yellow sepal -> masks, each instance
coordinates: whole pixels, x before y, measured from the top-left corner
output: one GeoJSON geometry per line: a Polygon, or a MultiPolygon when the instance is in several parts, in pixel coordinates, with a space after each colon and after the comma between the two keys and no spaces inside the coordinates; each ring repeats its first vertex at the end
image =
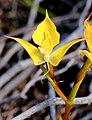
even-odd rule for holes
{"type": "Polygon", "coordinates": [[[39,49],[34,46],[28,42],[22,39],[14,37],[6,36],[4,37],[6,37],[14,40],[20,43],[24,49],[28,52],[29,56],[32,58],[33,62],[35,65],[39,65],[45,62],[43,58],[44,57],[43,54],[40,53],[39,49]]]}
{"type": "Polygon", "coordinates": [[[84,40],[85,39],[77,39],[79,40],[74,40],[70,42],[69,42],[55,50],[52,54],[50,54],[49,60],[50,64],[54,65],[52,66],[57,66],[60,62],[63,57],[69,48],[75,44],[84,40]]]}

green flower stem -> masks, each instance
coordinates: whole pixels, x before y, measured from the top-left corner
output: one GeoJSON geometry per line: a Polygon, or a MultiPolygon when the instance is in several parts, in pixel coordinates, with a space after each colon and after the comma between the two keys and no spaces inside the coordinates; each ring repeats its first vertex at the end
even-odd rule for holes
{"type": "Polygon", "coordinates": [[[70,111],[72,107],[73,102],[78,90],[79,90],[79,88],[83,80],[86,75],[86,73],[90,68],[92,64],[90,60],[88,59],[87,59],[83,66],[78,74],[77,73],[76,79],[74,83],[74,85],[70,93],[66,107],[64,116],[64,120],[68,120],[70,113],[70,111]]]}
{"type": "Polygon", "coordinates": [[[67,98],[66,97],[59,88],[56,82],[54,81],[56,80],[53,81],[50,76],[50,75],[45,68],[41,65],[40,66],[40,67],[45,75],[46,77],[49,81],[53,87],[54,89],[57,93],[65,102],[66,104],[67,102],[67,98]],[[46,73],[47,73],[47,74],[46,75],[46,73]]]}

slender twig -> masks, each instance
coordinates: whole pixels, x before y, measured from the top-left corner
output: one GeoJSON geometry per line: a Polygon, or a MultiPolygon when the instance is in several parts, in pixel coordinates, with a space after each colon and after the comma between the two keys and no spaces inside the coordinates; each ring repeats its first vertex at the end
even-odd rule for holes
{"type": "MultiPolygon", "coordinates": [[[[37,81],[42,79],[42,75],[41,77],[40,75],[42,72],[40,68],[35,74],[32,79],[28,82],[24,88],[21,93],[24,95],[26,94],[31,87],[32,86],[37,82],[37,81]]],[[[44,78],[43,77],[43,79],[44,79],[44,78]]]]}
{"type": "Polygon", "coordinates": [[[85,115],[87,116],[83,116],[85,117],[78,119],[81,120],[91,120],[92,118],[92,110],[91,112],[89,112],[85,115]]]}
{"type": "Polygon", "coordinates": [[[85,6],[85,7],[80,17],[79,21],[79,25],[80,27],[83,23],[88,13],[90,8],[91,8],[92,2],[92,0],[87,0],[85,6]]]}
{"type": "Polygon", "coordinates": [[[30,16],[27,23],[28,27],[30,24],[30,27],[33,27],[35,19],[36,19],[37,14],[39,5],[42,0],[34,0],[33,3],[36,7],[33,6],[30,11],[29,16],[30,16]]]}
{"type": "Polygon", "coordinates": [[[9,69],[2,75],[0,77],[0,88],[9,81],[10,81],[12,77],[13,77],[20,72],[24,70],[30,66],[32,67],[33,63],[32,63],[31,59],[28,59],[20,61],[9,69]]]}
{"type": "Polygon", "coordinates": [[[18,98],[24,98],[26,96],[22,97],[21,96],[21,94],[15,94],[17,95],[12,95],[8,97],[3,98],[5,99],[0,100],[0,104],[8,103],[9,102],[13,100],[20,99],[18,98]]]}
{"type": "MultiPolygon", "coordinates": [[[[51,98],[55,98],[55,94],[56,96],[55,91],[53,87],[50,83],[49,81],[48,83],[48,98],[50,99],[51,98]]],[[[56,109],[54,105],[50,106],[50,120],[56,120],[56,109]]]]}
{"type": "Polygon", "coordinates": [[[29,67],[22,72],[10,82],[4,87],[0,90],[0,100],[2,100],[5,96],[9,94],[11,90],[13,90],[17,85],[18,87],[19,83],[23,82],[30,74],[33,70],[34,69],[34,65],[33,67],[29,67]]]}
{"type": "MultiPolygon", "coordinates": [[[[50,98],[52,99],[48,99],[43,102],[40,103],[32,107],[26,111],[22,113],[11,120],[23,120],[29,117],[35,113],[46,108],[47,107],[53,105],[60,105],[60,104],[64,105],[66,103],[60,98],[50,98]]],[[[74,99],[74,103],[72,104],[76,105],[87,104],[91,104],[92,102],[92,95],[90,95],[86,97],[76,98],[74,99]]]]}
{"type": "MultiPolygon", "coordinates": [[[[49,98],[54,98],[55,96],[55,91],[53,87],[49,81],[48,82],[49,91],[48,92],[49,98]]],[[[50,106],[50,120],[56,120],[56,112],[54,104],[53,106],[50,106]]],[[[54,82],[55,81],[54,74],[54,70],[52,65],[50,64],[48,64],[48,67],[51,78],[53,81],[54,82]]]]}

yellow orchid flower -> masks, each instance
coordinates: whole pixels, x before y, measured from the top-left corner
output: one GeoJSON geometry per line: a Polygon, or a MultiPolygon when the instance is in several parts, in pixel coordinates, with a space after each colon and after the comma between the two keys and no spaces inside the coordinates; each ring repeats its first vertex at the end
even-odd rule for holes
{"type": "Polygon", "coordinates": [[[60,62],[62,58],[69,48],[76,43],[77,43],[83,40],[84,39],[76,40],[69,42],[57,49],[53,52],[52,52],[54,47],[59,44],[60,38],[60,34],[57,32],[56,27],[49,17],[47,10],[46,11],[46,16],[44,20],[39,24],[37,28],[34,32],[32,36],[34,43],[38,45],[38,47],[36,47],[30,43],[22,39],[8,36],[6,36],[4,37],[10,38],[17,41],[18,42],[23,46],[28,53],[32,59],[34,64],[36,65],[40,65],[46,62],[49,63],[54,66],[57,66],[60,62]]]}
{"type": "Polygon", "coordinates": [[[84,22],[84,28],[85,26],[84,31],[84,38],[86,41],[89,51],[89,52],[85,50],[81,50],[78,52],[85,54],[90,60],[91,62],[92,60],[92,24],[89,23],[89,20],[92,15],[92,12],[84,22]]]}

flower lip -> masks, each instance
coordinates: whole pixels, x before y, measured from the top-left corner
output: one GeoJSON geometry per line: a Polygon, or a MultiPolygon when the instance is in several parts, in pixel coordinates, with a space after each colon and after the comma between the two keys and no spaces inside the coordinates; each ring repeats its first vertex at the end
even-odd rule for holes
{"type": "Polygon", "coordinates": [[[48,64],[49,60],[49,56],[50,58],[49,54],[48,54],[44,56],[44,59],[48,64]]]}

